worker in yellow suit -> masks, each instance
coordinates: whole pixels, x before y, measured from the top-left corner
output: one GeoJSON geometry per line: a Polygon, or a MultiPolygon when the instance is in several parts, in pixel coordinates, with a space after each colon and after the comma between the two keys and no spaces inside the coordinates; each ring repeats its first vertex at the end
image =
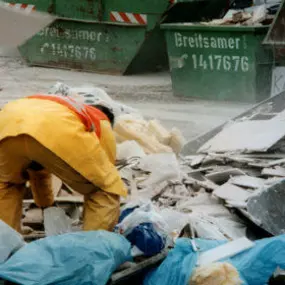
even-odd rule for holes
{"type": "Polygon", "coordinates": [[[108,108],[100,106],[92,106],[78,102],[71,98],[52,95],[44,95],[40,94],[10,102],[0,112],[0,218],[19,232],[21,228],[22,204],[26,181],[30,181],[33,197],[38,207],[44,208],[54,205],[54,198],[51,186],[51,173],[58,177],[73,189],[84,195],[83,230],[95,230],[99,229],[112,230],[117,222],[119,215],[120,196],[126,196],[126,190],[115,166],[116,148],[115,140],[112,128],[114,117],[112,113],[108,108]]]}

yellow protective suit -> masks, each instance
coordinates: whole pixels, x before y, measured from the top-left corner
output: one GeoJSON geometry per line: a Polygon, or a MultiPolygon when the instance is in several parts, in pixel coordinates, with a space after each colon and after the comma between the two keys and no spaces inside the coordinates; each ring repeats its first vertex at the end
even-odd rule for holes
{"type": "Polygon", "coordinates": [[[74,112],[65,106],[49,100],[33,99],[26,98],[9,103],[0,111],[0,218],[18,231],[20,227],[24,184],[27,178],[22,174],[27,170],[31,179],[31,186],[34,198],[39,207],[47,207],[54,203],[49,180],[49,173],[53,173],[74,189],[85,196],[84,211],[84,230],[104,229],[111,230],[116,223],[119,215],[119,196],[128,194],[114,164],[116,153],[115,139],[109,122],[101,120],[101,136],[99,140],[95,133],[87,132],[83,124],[74,112]],[[36,161],[46,169],[41,171],[28,170],[31,161],[36,161]]]}

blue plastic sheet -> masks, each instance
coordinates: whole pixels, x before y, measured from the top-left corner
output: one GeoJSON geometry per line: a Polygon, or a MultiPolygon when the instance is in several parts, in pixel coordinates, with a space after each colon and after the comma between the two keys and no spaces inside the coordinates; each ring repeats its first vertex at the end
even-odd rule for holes
{"type": "MultiPolygon", "coordinates": [[[[254,247],[231,258],[223,261],[229,262],[236,267],[245,285],[259,285],[266,284],[271,276],[278,267],[285,270],[285,235],[275,237],[256,241],[254,247]]],[[[171,251],[166,259],[159,267],[148,274],[145,279],[143,285],[155,285],[159,284],[168,285],[186,285],[189,280],[197,261],[198,253],[193,251],[191,244],[189,239],[182,238],[177,241],[175,248],[171,251]]],[[[215,241],[196,239],[196,242],[201,251],[205,251],[225,243],[224,241],[215,241]]]]}
{"type": "Polygon", "coordinates": [[[131,260],[131,245],[123,236],[104,231],[92,231],[88,232],[83,232],[73,233],[50,237],[33,242],[27,245],[14,254],[8,261],[0,265],[0,278],[24,285],[45,285],[49,284],[68,285],[104,285],[108,280],[115,269],[124,262],[131,260]]]}
{"type": "Polygon", "coordinates": [[[132,213],[135,209],[139,208],[139,206],[134,206],[136,207],[128,208],[126,209],[121,212],[118,223],[121,223],[125,217],[126,217],[132,213]]]}
{"type": "Polygon", "coordinates": [[[156,231],[151,223],[143,223],[138,226],[135,227],[130,234],[126,237],[132,244],[137,246],[146,256],[152,256],[159,253],[160,252],[164,249],[166,241],[165,240],[160,234],[156,231]]]}
{"type": "Polygon", "coordinates": [[[130,241],[132,245],[137,247],[145,256],[152,256],[157,254],[163,250],[165,246],[167,241],[167,237],[165,233],[165,227],[164,229],[165,222],[161,216],[157,213],[151,203],[145,203],[144,205],[127,208],[122,212],[119,219],[119,224],[115,227],[115,231],[124,234],[129,241],[130,241]]]}

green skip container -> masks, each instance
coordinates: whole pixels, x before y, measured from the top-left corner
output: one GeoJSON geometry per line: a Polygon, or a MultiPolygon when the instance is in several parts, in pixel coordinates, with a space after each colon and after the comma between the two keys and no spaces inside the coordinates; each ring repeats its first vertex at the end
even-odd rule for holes
{"type": "Polygon", "coordinates": [[[164,24],[161,26],[165,33],[174,94],[178,96],[217,100],[248,102],[257,102],[265,99],[270,95],[273,59],[273,54],[271,48],[262,47],[262,42],[268,30],[267,26],[252,27],[240,26],[212,26],[196,25],[189,23],[176,23],[174,24],[164,24]]]}
{"type": "Polygon", "coordinates": [[[130,74],[168,69],[167,50],[164,35],[160,28],[161,19],[165,11],[174,5],[167,0],[149,0],[139,1],[117,0],[25,0],[18,1],[14,0],[4,0],[12,8],[31,11],[41,11],[50,13],[58,17],[55,22],[41,31],[22,45],[19,49],[22,56],[29,65],[33,65],[80,70],[112,74],[130,74]]]}

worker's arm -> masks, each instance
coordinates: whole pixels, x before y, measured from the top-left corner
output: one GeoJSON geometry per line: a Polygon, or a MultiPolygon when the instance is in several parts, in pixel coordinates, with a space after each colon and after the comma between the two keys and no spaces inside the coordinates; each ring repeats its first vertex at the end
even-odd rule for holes
{"type": "MultiPolygon", "coordinates": [[[[101,189],[107,192],[119,195],[125,196],[127,195],[127,191],[122,180],[118,171],[114,164],[116,153],[116,146],[114,137],[112,129],[104,124],[101,129],[101,136],[100,141],[96,136],[93,152],[94,163],[96,168],[96,172],[92,173],[93,180],[92,182],[101,189]]],[[[92,168],[94,169],[94,165],[92,168]]]]}

